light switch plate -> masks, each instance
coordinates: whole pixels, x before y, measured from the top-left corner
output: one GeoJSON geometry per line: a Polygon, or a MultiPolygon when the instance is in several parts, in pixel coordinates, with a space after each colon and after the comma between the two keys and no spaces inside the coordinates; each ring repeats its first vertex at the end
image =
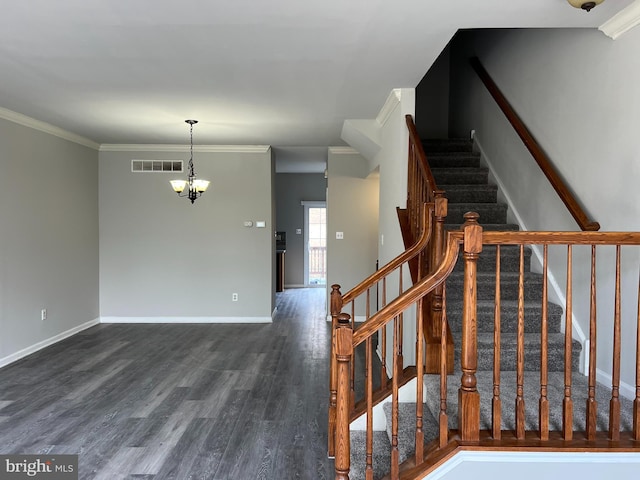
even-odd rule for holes
{"type": "Polygon", "coordinates": [[[336,239],[344,239],[344,233],[342,232],[336,232],[336,239]]]}
{"type": "Polygon", "coordinates": [[[298,228],[296,230],[296,234],[298,234],[298,235],[302,234],[302,229],[298,228]]]}
{"type": "Polygon", "coordinates": [[[266,226],[266,222],[264,221],[256,221],[256,228],[265,228],[266,226]]]}

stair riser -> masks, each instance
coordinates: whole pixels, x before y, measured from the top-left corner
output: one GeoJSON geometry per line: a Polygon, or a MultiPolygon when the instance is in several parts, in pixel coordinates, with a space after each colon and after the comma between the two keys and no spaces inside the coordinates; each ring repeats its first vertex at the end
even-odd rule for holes
{"type": "MultiPolygon", "coordinates": [[[[541,316],[541,309],[539,305],[530,303],[525,303],[524,319],[525,327],[525,333],[530,333],[535,336],[540,334],[541,316]]],[[[502,333],[513,333],[517,332],[518,313],[516,306],[502,306],[500,321],[501,327],[500,329],[502,333]]],[[[494,324],[494,314],[493,307],[478,306],[477,313],[477,329],[478,333],[492,333],[494,324]]],[[[547,323],[548,322],[548,333],[560,333],[562,318],[562,309],[555,305],[549,307],[547,323]]],[[[457,333],[462,331],[462,313],[461,308],[453,309],[447,307],[447,317],[449,327],[456,337],[457,333]]]]}
{"type": "MultiPolygon", "coordinates": [[[[501,272],[519,272],[519,252],[518,248],[508,247],[501,247],[501,272]]],[[[493,247],[485,247],[481,253],[476,263],[478,272],[495,272],[496,266],[496,249],[493,247]]],[[[524,264],[525,272],[530,271],[530,263],[531,251],[525,248],[524,255],[524,264]]],[[[461,253],[454,268],[454,272],[462,273],[464,270],[464,261],[461,253]]]]}
{"type": "MultiPolygon", "coordinates": [[[[557,342],[550,343],[548,347],[548,372],[560,372],[564,371],[564,344],[561,340],[557,342]]],[[[526,344],[525,349],[524,371],[538,371],[541,369],[540,358],[540,346],[526,344]]],[[[517,368],[517,358],[516,345],[504,345],[503,343],[501,353],[501,371],[515,371],[517,368]]],[[[478,371],[489,371],[493,370],[493,347],[488,347],[478,346],[478,371]]],[[[579,370],[579,362],[581,350],[581,345],[577,342],[573,342],[572,357],[572,370],[576,372],[579,370]]]]}
{"type": "Polygon", "coordinates": [[[428,155],[427,160],[430,168],[474,168],[480,166],[480,159],[478,155],[466,155],[462,154],[454,155],[428,155]]]}
{"type": "Polygon", "coordinates": [[[446,221],[448,223],[464,223],[464,215],[469,212],[476,212],[480,216],[479,221],[489,223],[506,223],[506,218],[507,206],[503,204],[467,204],[465,203],[461,204],[449,203],[446,221]]]}
{"type": "Polygon", "coordinates": [[[470,140],[462,139],[444,139],[442,140],[426,140],[422,142],[424,151],[428,154],[430,154],[441,152],[453,152],[457,153],[459,152],[470,153],[473,149],[473,144],[470,140]]]}
{"type": "MultiPolygon", "coordinates": [[[[524,276],[524,287],[523,291],[525,300],[540,300],[542,295],[542,280],[540,275],[529,273],[524,276]]],[[[500,284],[500,296],[501,300],[517,300],[519,293],[519,280],[511,275],[507,278],[502,278],[500,284]]],[[[447,298],[453,302],[461,302],[463,295],[463,280],[462,275],[457,274],[449,277],[447,281],[447,298]]],[[[493,301],[495,297],[495,277],[478,279],[477,284],[477,300],[489,300],[493,301]]]]}
{"type": "Polygon", "coordinates": [[[488,170],[478,168],[469,171],[462,169],[432,169],[432,172],[437,185],[446,190],[446,185],[484,185],[488,184],[488,170]]]}
{"type": "Polygon", "coordinates": [[[487,189],[481,190],[453,190],[447,189],[445,195],[449,203],[449,204],[464,203],[471,203],[475,202],[480,203],[495,203],[497,199],[497,193],[495,189],[488,187],[487,189]]]}

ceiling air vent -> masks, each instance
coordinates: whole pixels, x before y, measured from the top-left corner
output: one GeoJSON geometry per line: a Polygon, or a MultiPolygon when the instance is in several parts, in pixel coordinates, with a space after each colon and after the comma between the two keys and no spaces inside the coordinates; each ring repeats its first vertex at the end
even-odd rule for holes
{"type": "Polygon", "coordinates": [[[141,160],[133,159],[131,162],[131,172],[183,172],[183,160],[141,160]]]}

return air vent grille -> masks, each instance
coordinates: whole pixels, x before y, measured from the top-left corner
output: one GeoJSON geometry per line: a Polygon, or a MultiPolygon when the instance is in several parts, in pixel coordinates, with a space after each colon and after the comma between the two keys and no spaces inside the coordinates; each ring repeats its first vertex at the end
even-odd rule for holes
{"type": "Polygon", "coordinates": [[[132,172],[183,172],[183,160],[141,160],[133,159],[131,162],[131,168],[132,172]]]}

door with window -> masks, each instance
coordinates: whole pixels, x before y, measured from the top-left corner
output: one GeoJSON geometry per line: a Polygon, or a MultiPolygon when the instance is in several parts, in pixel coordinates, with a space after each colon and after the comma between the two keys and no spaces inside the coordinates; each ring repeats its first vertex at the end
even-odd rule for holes
{"type": "Polygon", "coordinates": [[[326,220],[326,202],[304,202],[305,212],[305,285],[310,286],[322,286],[326,285],[326,247],[327,243],[326,220]]]}

